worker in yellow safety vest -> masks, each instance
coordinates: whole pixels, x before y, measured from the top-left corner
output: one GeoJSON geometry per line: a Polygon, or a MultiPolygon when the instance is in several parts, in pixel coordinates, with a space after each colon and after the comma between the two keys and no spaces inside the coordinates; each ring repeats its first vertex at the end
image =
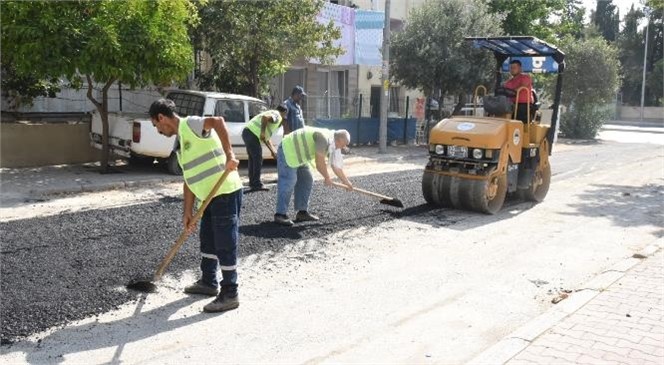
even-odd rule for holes
{"type": "Polygon", "coordinates": [[[150,106],[149,113],[153,124],[160,134],[167,136],[177,136],[174,149],[183,172],[184,182],[184,204],[183,223],[185,228],[191,232],[195,229],[192,219],[195,198],[201,201],[205,200],[226,169],[231,171],[204,212],[200,222],[201,279],[184,289],[185,293],[217,296],[213,301],[204,306],[205,312],[219,312],[237,308],[239,304],[237,274],[238,229],[242,199],[242,182],[237,171],[239,162],[233,152],[227,127],[222,117],[200,117],[196,116],[182,117],[176,114],[176,106],[172,100],[159,99],[150,106]],[[219,283],[217,272],[221,268],[222,279],[219,283]]]}
{"type": "Polygon", "coordinates": [[[332,130],[305,126],[285,136],[277,151],[278,178],[277,187],[277,205],[274,220],[279,225],[292,226],[294,223],[287,214],[291,196],[295,194],[294,205],[296,211],[295,222],[314,221],[320,219],[308,211],[308,206],[313,184],[313,179],[309,165],[315,163],[316,168],[323,177],[326,185],[331,186],[332,181],[329,175],[326,161],[327,157],[330,165],[335,174],[349,190],[354,189],[343,171],[343,161],[341,151],[350,143],[350,133],[345,130],[332,130]]]}
{"type": "Polygon", "coordinates": [[[242,137],[247,151],[248,157],[249,191],[263,191],[268,190],[261,181],[261,172],[263,160],[263,154],[262,143],[271,144],[270,138],[279,130],[286,115],[287,110],[285,106],[281,105],[274,110],[270,110],[260,113],[252,118],[245,127],[242,132],[242,137]]]}

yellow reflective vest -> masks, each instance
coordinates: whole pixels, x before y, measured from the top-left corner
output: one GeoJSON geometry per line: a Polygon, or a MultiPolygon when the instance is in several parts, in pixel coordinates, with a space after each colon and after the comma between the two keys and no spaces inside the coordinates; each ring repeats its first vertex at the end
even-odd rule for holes
{"type": "MultiPolygon", "coordinates": [[[[178,136],[180,147],[177,153],[178,161],[182,169],[185,182],[194,195],[201,201],[205,200],[212,189],[223,173],[226,162],[226,157],[220,140],[214,129],[210,131],[210,136],[206,138],[201,138],[192,130],[187,122],[187,118],[180,118],[178,130],[178,136]]],[[[242,188],[242,182],[238,172],[233,170],[228,176],[215,195],[217,196],[234,192],[242,188]]]]}

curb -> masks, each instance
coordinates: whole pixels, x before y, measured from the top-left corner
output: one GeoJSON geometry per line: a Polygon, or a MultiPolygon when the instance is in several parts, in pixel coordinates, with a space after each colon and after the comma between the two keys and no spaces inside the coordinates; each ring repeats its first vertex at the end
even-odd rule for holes
{"type": "Polygon", "coordinates": [[[178,176],[166,176],[168,177],[163,177],[147,179],[120,181],[114,181],[94,183],[78,183],[72,186],[62,187],[49,187],[37,189],[31,189],[27,191],[28,194],[33,195],[51,195],[66,194],[86,192],[97,192],[117,189],[143,187],[157,184],[178,182],[182,181],[182,177],[178,176]]]}
{"type": "Polygon", "coordinates": [[[659,238],[634,255],[638,255],[642,258],[631,257],[622,260],[584,284],[581,288],[576,290],[569,298],[530,321],[466,363],[468,364],[505,364],[529,346],[534,340],[564,319],[579,310],[604,290],[627,274],[627,272],[646,258],[650,257],[664,247],[664,238],[659,238]]]}
{"type": "MultiPolygon", "coordinates": [[[[115,181],[107,181],[96,183],[75,183],[74,185],[63,187],[54,187],[34,188],[26,191],[28,195],[50,195],[67,194],[87,192],[96,192],[127,188],[138,188],[156,184],[182,182],[182,176],[166,176],[147,179],[115,181]]],[[[345,161],[346,166],[365,164],[406,161],[427,157],[425,153],[419,154],[397,155],[388,154],[375,157],[365,157],[350,155],[352,157],[345,161]]]]}

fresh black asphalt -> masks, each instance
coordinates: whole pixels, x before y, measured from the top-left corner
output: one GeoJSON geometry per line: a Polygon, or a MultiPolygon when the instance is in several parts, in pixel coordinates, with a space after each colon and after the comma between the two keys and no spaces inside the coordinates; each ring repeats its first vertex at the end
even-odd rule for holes
{"type": "MultiPolygon", "coordinates": [[[[181,230],[182,201],[180,197],[165,196],[160,201],[109,209],[101,209],[0,223],[0,235],[2,239],[1,266],[1,314],[2,344],[8,344],[20,338],[51,327],[111,310],[124,303],[137,299],[138,293],[126,290],[123,286],[134,278],[151,277],[156,267],[181,230]]],[[[276,186],[269,192],[245,194],[241,219],[240,257],[270,250],[276,252],[302,239],[320,238],[332,233],[357,227],[372,227],[382,222],[417,215],[431,210],[424,202],[421,192],[421,169],[370,175],[351,179],[356,186],[395,197],[403,201],[405,210],[379,204],[378,200],[315,183],[309,210],[321,217],[321,221],[299,224],[290,229],[272,224],[276,195],[276,186]]],[[[193,234],[172,263],[167,273],[177,275],[187,269],[197,269],[199,261],[198,236],[193,234]]]]}

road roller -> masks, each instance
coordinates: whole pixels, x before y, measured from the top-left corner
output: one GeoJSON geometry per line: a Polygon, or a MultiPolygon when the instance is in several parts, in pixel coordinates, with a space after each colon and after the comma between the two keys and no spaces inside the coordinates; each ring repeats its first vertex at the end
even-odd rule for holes
{"type": "Polygon", "coordinates": [[[473,92],[474,115],[454,116],[439,121],[429,132],[429,160],[423,173],[422,186],[424,199],[431,205],[494,214],[500,211],[508,194],[513,194],[524,200],[535,202],[543,201],[549,189],[551,174],[549,159],[557,132],[563,73],[565,68],[564,53],[555,47],[534,37],[524,36],[506,36],[502,37],[473,37],[465,39],[475,47],[492,51],[496,59],[496,81],[493,95],[488,95],[486,86],[478,85],[473,92]],[[515,104],[520,93],[532,93],[528,88],[522,87],[517,90],[505,89],[502,85],[502,75],[508,68],[511,61],[517,59],[522,63],[522,72],[537,73],[556,73],[557,77],[553,103],[550,108],[541,109],[539,104],[515,104]],[[527,119],[517,120],[518,108],[526,107],[527,119]],[[477,101],[481,97],[483,102],[482,108],[478,108],[477,101]]]}

